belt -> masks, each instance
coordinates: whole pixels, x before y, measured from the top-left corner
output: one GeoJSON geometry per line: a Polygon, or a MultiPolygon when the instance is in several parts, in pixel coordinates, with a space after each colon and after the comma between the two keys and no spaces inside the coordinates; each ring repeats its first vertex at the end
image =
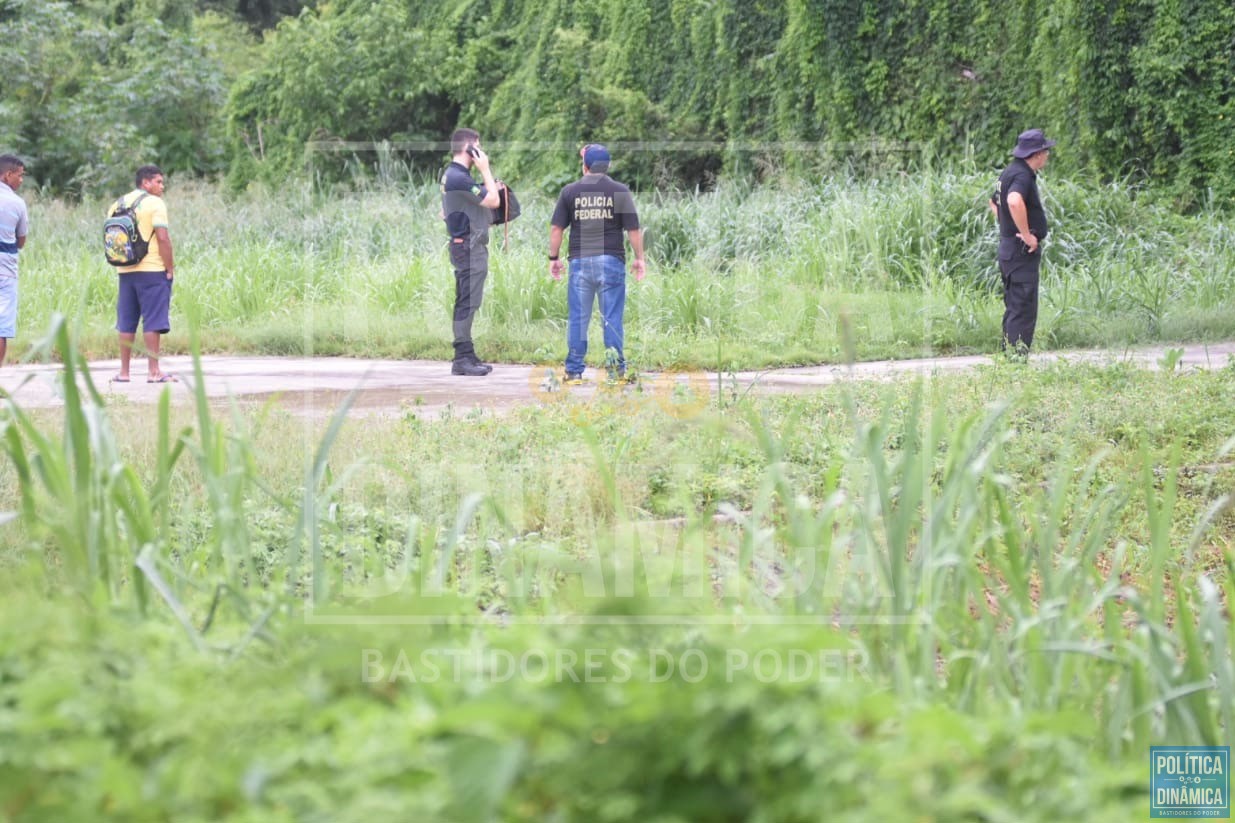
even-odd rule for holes
{"type": "Polygon", "coordinates": [[[0,240],[0,252],[17,255],[19,251],[19,248],[16,243],[7,243],[0,240]]]}

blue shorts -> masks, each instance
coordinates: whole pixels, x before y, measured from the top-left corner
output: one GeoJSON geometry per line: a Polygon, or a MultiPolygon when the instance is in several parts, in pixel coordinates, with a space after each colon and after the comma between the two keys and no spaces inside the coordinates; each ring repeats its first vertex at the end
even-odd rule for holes
{"type": "Polygon", "coordinates": [[[116,330],[121,333],[136,333],[140,318],[144,333],[166,334],[170,330],[169,311],[173,280],[167,279],[166,272],[134,272],[118,274],[118,290],[116,330]]]}
{"type": "Polygon", "coordinates": [[[18,307],[18,279],[14,277],[0,277],[0,338],[10,339],[16,337],[16,330],[18,307]]]}

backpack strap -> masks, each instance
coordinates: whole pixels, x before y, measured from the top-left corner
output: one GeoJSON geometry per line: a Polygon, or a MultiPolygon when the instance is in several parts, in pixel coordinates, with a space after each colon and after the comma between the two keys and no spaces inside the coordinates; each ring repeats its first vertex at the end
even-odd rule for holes
{"type": "MultiPolygon", "coordinates": [[[[138,238],[144,242],[148,242],[146,239],[141,237],[139,220],[137,217],[136,211],[140,203],[147,197],[149,193],[144,191],[127,207],[134,211],[134,226],[137,232],[138,238]]],[[[123,204],[124,197],[122,197],[119,202],[123,204]]]]}
{"type": "Polygon", "coordinates": [[[124,203],[125,196],[122,196],[115,201],[110,212],[109,216],[114,216],[115,213],[119,208],[124,207],[136,210],[136,209],[140,202],[148,196],[148,192],[142,192],[133,202],[133,203],[126,207],[124,203]]]}

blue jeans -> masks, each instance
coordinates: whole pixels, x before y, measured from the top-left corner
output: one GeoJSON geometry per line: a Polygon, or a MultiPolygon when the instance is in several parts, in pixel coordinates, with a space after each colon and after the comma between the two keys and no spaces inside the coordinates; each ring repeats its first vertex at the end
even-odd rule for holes
{"type": "Polygon", "coordinates": [[[626,274],[624,261],[615,256],[603,255],[569,260],[568,302],[569,315],[567,331],[568,354],[564,364],[567,374],[582,374],[585,367],[584,361],[588,347],[588,329],[596,296],[599,300],[605,348],[617,350],[617,368],[623,372],[626,365],[623,352],[623,319],[626,291],[626,274]]]}

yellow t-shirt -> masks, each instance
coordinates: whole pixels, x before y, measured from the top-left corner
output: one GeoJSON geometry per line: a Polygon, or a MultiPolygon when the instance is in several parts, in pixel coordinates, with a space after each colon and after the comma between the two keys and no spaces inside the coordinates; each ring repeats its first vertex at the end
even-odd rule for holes
{"type": "MultiPolygon", "coordinates": [[[[161,257],[159,246],[154,234],[156,228],[169,228],[168,216],[165,201],[161,198],[148,193],[141,189],[136,189],[120,198],[124,205],[131,205],[142,194],[146,195],[137,206],[136,213],[141,238],[149,241],[148,253],[137,265],[117,268],[119,273],[142,272],[158,272],[167,270],[165,264],[161,257]]],[[[109,217],[113,211],[114,202],[107,212],[109,217]]]]}

